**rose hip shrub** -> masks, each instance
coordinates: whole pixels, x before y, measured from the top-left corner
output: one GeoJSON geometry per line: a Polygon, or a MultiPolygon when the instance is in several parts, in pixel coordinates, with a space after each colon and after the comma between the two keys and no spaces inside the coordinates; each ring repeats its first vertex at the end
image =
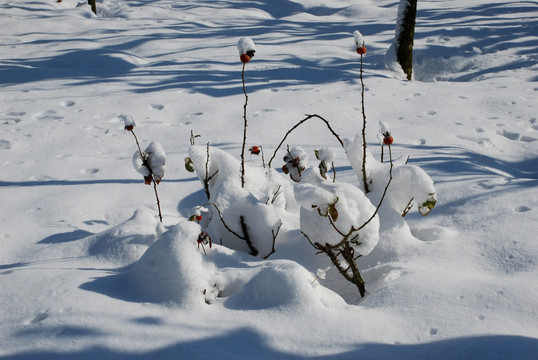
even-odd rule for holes
{"type": "MultiPolygon", "coordinates": [[[[242,76],[245,101],[243,108],[244,132],[241,157],[240,161],[224,151],[214,147],[195,145],[191,137],[191,146],[185,162],[187,170],[196,172],[205,190],[208,202],[204,206],[205,214],[195,214],[192,219],[200,223],[202,232],[197,245],[216,243],[260,257],[267,258],[277,251],[280,239],[297,239],[299,231],[319,253],[326,253],[334,267],[344,278],[356,286],[361,296],[366,294],[365,283],[360,273],[357,259],[370,255],[380,240],[379,230],[383,220],[379,215],[382,206],[389,215],[405,215],[414,204],[423,216],[429,213],[437,201],[432,179],[420,167],[394,162],[392,158],[392,147],[394,140],[387,124],[380,121],[381,151],[387,146],[389,162],[376,161],[365,144],[366,118],[364,108],[364,93],[362,58],[366,51],[364,39],[359,31],[353,33],[357,53],[361,55],[361,73],[363,126],[361,134],[357,134],[354,139],[341,139],[326,120],[318,115],[309,115],[288,131],[266,167],[245,165],[245,155],[247,119],[246,113],[248,98],[245,88],[244,74],[245,66],[255,54],[254,42],[249,38],[241,38],[237,45],[243,68],[242,76]],[[322,119],[332,134],[336,138],[357,176],[359,186],[336,180],[334,162],[337,157],[334,149],[324,146],[314,152],[319,165],[311,165],[305,150],[299,147],[287,145],[285,150],[280,148],[288,135],[300,125],[313,118],[322,119]],[[283,160],[282,173],[269,166],[279,150],[283,160]],[[330,169],[333,173],[332,178],[327,175],[330,169]]],[[[251,155],[263,154],[261,144],[250,147],[251,155]]]]}

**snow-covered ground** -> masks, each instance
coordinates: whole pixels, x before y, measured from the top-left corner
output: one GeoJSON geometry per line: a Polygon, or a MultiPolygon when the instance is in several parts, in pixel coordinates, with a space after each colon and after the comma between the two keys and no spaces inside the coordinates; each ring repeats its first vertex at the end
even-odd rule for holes
{"type": "MultiPolygon", "coordinates": [[[[536,1],[480,0],[419,1],[415,42],[415,81],[403,81],[385,66],[385,54],[393,39],[397,1],[241,0],[97,0],[97,17],[83,0],[5,0],[0,5],[0,359],[295,359],[312,358],[335,359],[537,359],[538,349],[538,6],[536,1]],[[371,253],[357,260],[369,291],[363,299],[332,269],[315,281],[317,271],[331,265],[325,255],[318,253],[299,232],[298,209],[283,212],[283,228],[274,253],[266,260],[216,244],[204,254],[195,241],[200,229],[196,223],[186,221],[207,199],[199,178],[185,170],[184,160],[189,154],[191,129],[204,149],[207,142],[239,160],[243,135],[243,94],[237,41],[244,36],[254,39],[257,55],[244,67],[248,97],[248,146],[262,144],[267,160],[288,130],[308,114],[320,114],[341,136],[353,139],[362,126],[359,56],[355,53],[353,31],[359,29],[365,40],[364,73],[368,147],[379,157],[378,122],[383,121],[392,128],[394,159],[422,167],[435,182],[438,205],[424,218],[413,208],[404,220],[381,207],[379,243],[371,253]],[[124,118],[132,116],[142,148],[157,140],[168,154],[163,181],[158,185],[165,227],[158,226],[154,191],[131,166],[136,144],[124,125],[124,118]]],[[[328,146],[336,154],[337,181],[361,185],[342,149],[323,123],[313,120],[290,135],[287,143],[305,148],[314,164],[313,150],[328,146]]],[[[247,154],[247,182],[255,182],[262,165],[259,156],[247,154]]],[[[275,158],[276,169],[282,167],[283,150],[275,158]]]]}

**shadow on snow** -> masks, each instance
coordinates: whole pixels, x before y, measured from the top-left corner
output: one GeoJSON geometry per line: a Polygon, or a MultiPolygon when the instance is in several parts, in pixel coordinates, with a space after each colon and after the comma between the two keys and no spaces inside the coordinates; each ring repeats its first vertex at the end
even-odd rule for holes
{"type": "MultiPolygon", "coordinates": [[[[532,360],[538,352],[538,339],[518,336],[500,335],[490,335],[450,339],[417,344],[386,344],[370,343],[353,346],[350,351],[328,355],[314,356],[289,354],[273,349],[259,332],[249,328],[235,329],[223,335],[192,341],[181,342],[165,347],[148,351],[123,351],[97,346],[75,351],[49,351],[21,352],[0,357],[0,359],[50,360],[93,359],[133,360],[140,359],[205,359],[209,358],[222,359],[308,359],[329,360],[362,358],[372,360],[390,359],[413,360],[429,359],[446,360],[451,359],[496,360],[517,358],[519,360],[532,360]]],[[[24,329],[16,335],[37,339],[57,336],[65,338],[107,336],[107,329],[97,330],[67,326],[42,326],[36,331],[24,329]]],[[[153,318],[143,323],[153,327],[156,320],[159,324],[165,320],[153,318]]],[[[140,319],[132,319],[139,322],[140,319]]]]}

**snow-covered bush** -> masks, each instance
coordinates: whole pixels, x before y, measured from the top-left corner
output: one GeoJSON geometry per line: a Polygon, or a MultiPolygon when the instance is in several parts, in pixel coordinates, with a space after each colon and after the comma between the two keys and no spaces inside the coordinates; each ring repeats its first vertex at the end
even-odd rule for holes
{"type": "Polygon", "coordinates": [[[207,214],[204,230],[208,232],[214,242],[223,244],[234,249],[244,251],[252,255],[266,258],[274,252],[279,231],[284,224],[285,219],[293,218],[287,211],[294,208],[293,190],[291,184],[281,175],[273,169],[256,167],[247,168],[245,187],[242,187],[238,171],[239,161],[231,155],[219,149],[207,146],[192,145],[189,150],[189,156],[196,172],[205,189],[208,196],[207,214]]]}
{"type": "Polygon", "coordinates": [[[297,185],[296,198],[301,206],[300,215],[300,227],[303,234],[318,251],[327,254],[338,271],[349,281],[356,285],[361,295],[365,295],[365,287],[356,262],[356,258],[369,254],[377,244],[379,240],[379,220],[376,215],[376,209],[362,191],[352,184],[328,181],[312,168],[305,171],[302,184],[297,185]]]}
{"type": "MultiPolygon", "coordinates": [[[[357,53],[361,55],[360,71],[362,110],[362,132],[353,139],[341,139],[327,120],[317,114],[308,115],[289,130],[275,150],[267,165],[246,168],[245,158],[248,98],[245,87],[244,74],[245,66],[255,54],[254,42],[248,38],[241,38],[237,44],[243,66],[242,76],[245,99],[243,107],[243,139],[240,160],[222,150],[209,145],[203,146],[194,144],[195,136],[191,133],[191,143],[184,167],[191,172],[196,172],[206,194],[208,201],[196,208],[190,219],[200,227],[200,231],[192,246],[197,242],[207,256],[212,256],[203,245],[218,244],[266,259],[277,250],[279,236],[299,229],[317,251],[326,254],[337,271],[348,281],[356,286],[362,297],[367,292],[356,260],[371,253],[380,240],[380,207],[389,207],[405,216],[414,201],[420,212],[427,215],[437,202],[432,179],[420,167],[404,164],[397,164],[393,161],[391,147],[394,140],[387,122],[380,122],[380,137],[382,148],[388,147],[389,163],[376,161],[366,146],[366,122],[362,58],[366,51],[364,37],[356,30],[354,37],[357,53]],[[320,165],[311,166],[306,152],[300,147],[287,145],[283,158],[282,174],[272,168],[271,163],[291,132],[308,121],[316,118],[324,122],[329,131],[340,144],[359,179],[359,186],[336,181],[334,162],[336,155],[333,149],[323,146],[314,152],[320,165]],[[329,163],[333,171],[333,178],[328,180],[329,163]],[[376,199],[375,206],[370,199],[376,199]]],[[[250,148],[251,154],[263,154],[260,144],[250,148]]],[[[138,167],[151,169],[147,160],[138,167]]],[[[151,175],[160,174],[155,170],[151,170],[151,175]]]]}

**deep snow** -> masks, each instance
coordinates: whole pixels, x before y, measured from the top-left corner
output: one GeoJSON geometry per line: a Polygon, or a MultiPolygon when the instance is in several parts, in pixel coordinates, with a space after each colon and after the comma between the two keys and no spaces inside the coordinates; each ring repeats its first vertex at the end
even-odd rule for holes
{"type": "MultiPolygon", "coordinates": [[[[393,1],[356,1],[280,0],[244,1],[98,0],[96,17],[83,0],[10,0],[0,3],[0,192],[3,205],[0,210],[0,359],[260,358],[473,359],[534,359],[538,351],[538,246],[536,216],[538,205],[538,75],[538,5],[535,1],[479,0],[419,1],[415,44],[415,80],[407,82],[386,67],[386,53],[393,40],[398,3],[393,1]],[[380,241],[371,253],[358,260],[369,294],[363,299],[333,271],[319,272],[331,264],[298,232],[297,210],[282,209],[284,227],[290,230],[267,261],[215,244],[205,256],[195,241],[200,225],[186,221],[207,199],[199,179],[184,169],[192,129],[198,145],[209,143],[238,160],[241,149],[244,102],[237,42],[242,36],[254,39],[257,54],[245,67],[248,94],[249,145],[262,144],[267,159],[289,128],[309,114],[321,114],[342,135],[352,140],[361,128],[359,65],[352,32],[361,32],[369,52],[364,56],[368,147],[377,158],[380,154],[379,120],[391,127],[394,161],[420,166],[433,178],[439,203],[426,218],[415,208],[403,219],[389,207],[380,209],[380,241]],[[154,140],[166,151],[165,174],[158,188],[165,226],[158,225],[154,194],[131,164],[136,145],[124,126],[124,118],[132,115],[143,150],[154,140]]],[[[304,149],[313,160],[313,150],[328,147],[334,151],[337,180],[361,186],[351,164],[323,123],[313,120],[293,133],[288,142],[304,149]]],[[[247,166],[261,169],[260,157],[247,155],[247,166]]],[[[282,166],[282,152],[276,158],[274,168],[282,166]]]]}

